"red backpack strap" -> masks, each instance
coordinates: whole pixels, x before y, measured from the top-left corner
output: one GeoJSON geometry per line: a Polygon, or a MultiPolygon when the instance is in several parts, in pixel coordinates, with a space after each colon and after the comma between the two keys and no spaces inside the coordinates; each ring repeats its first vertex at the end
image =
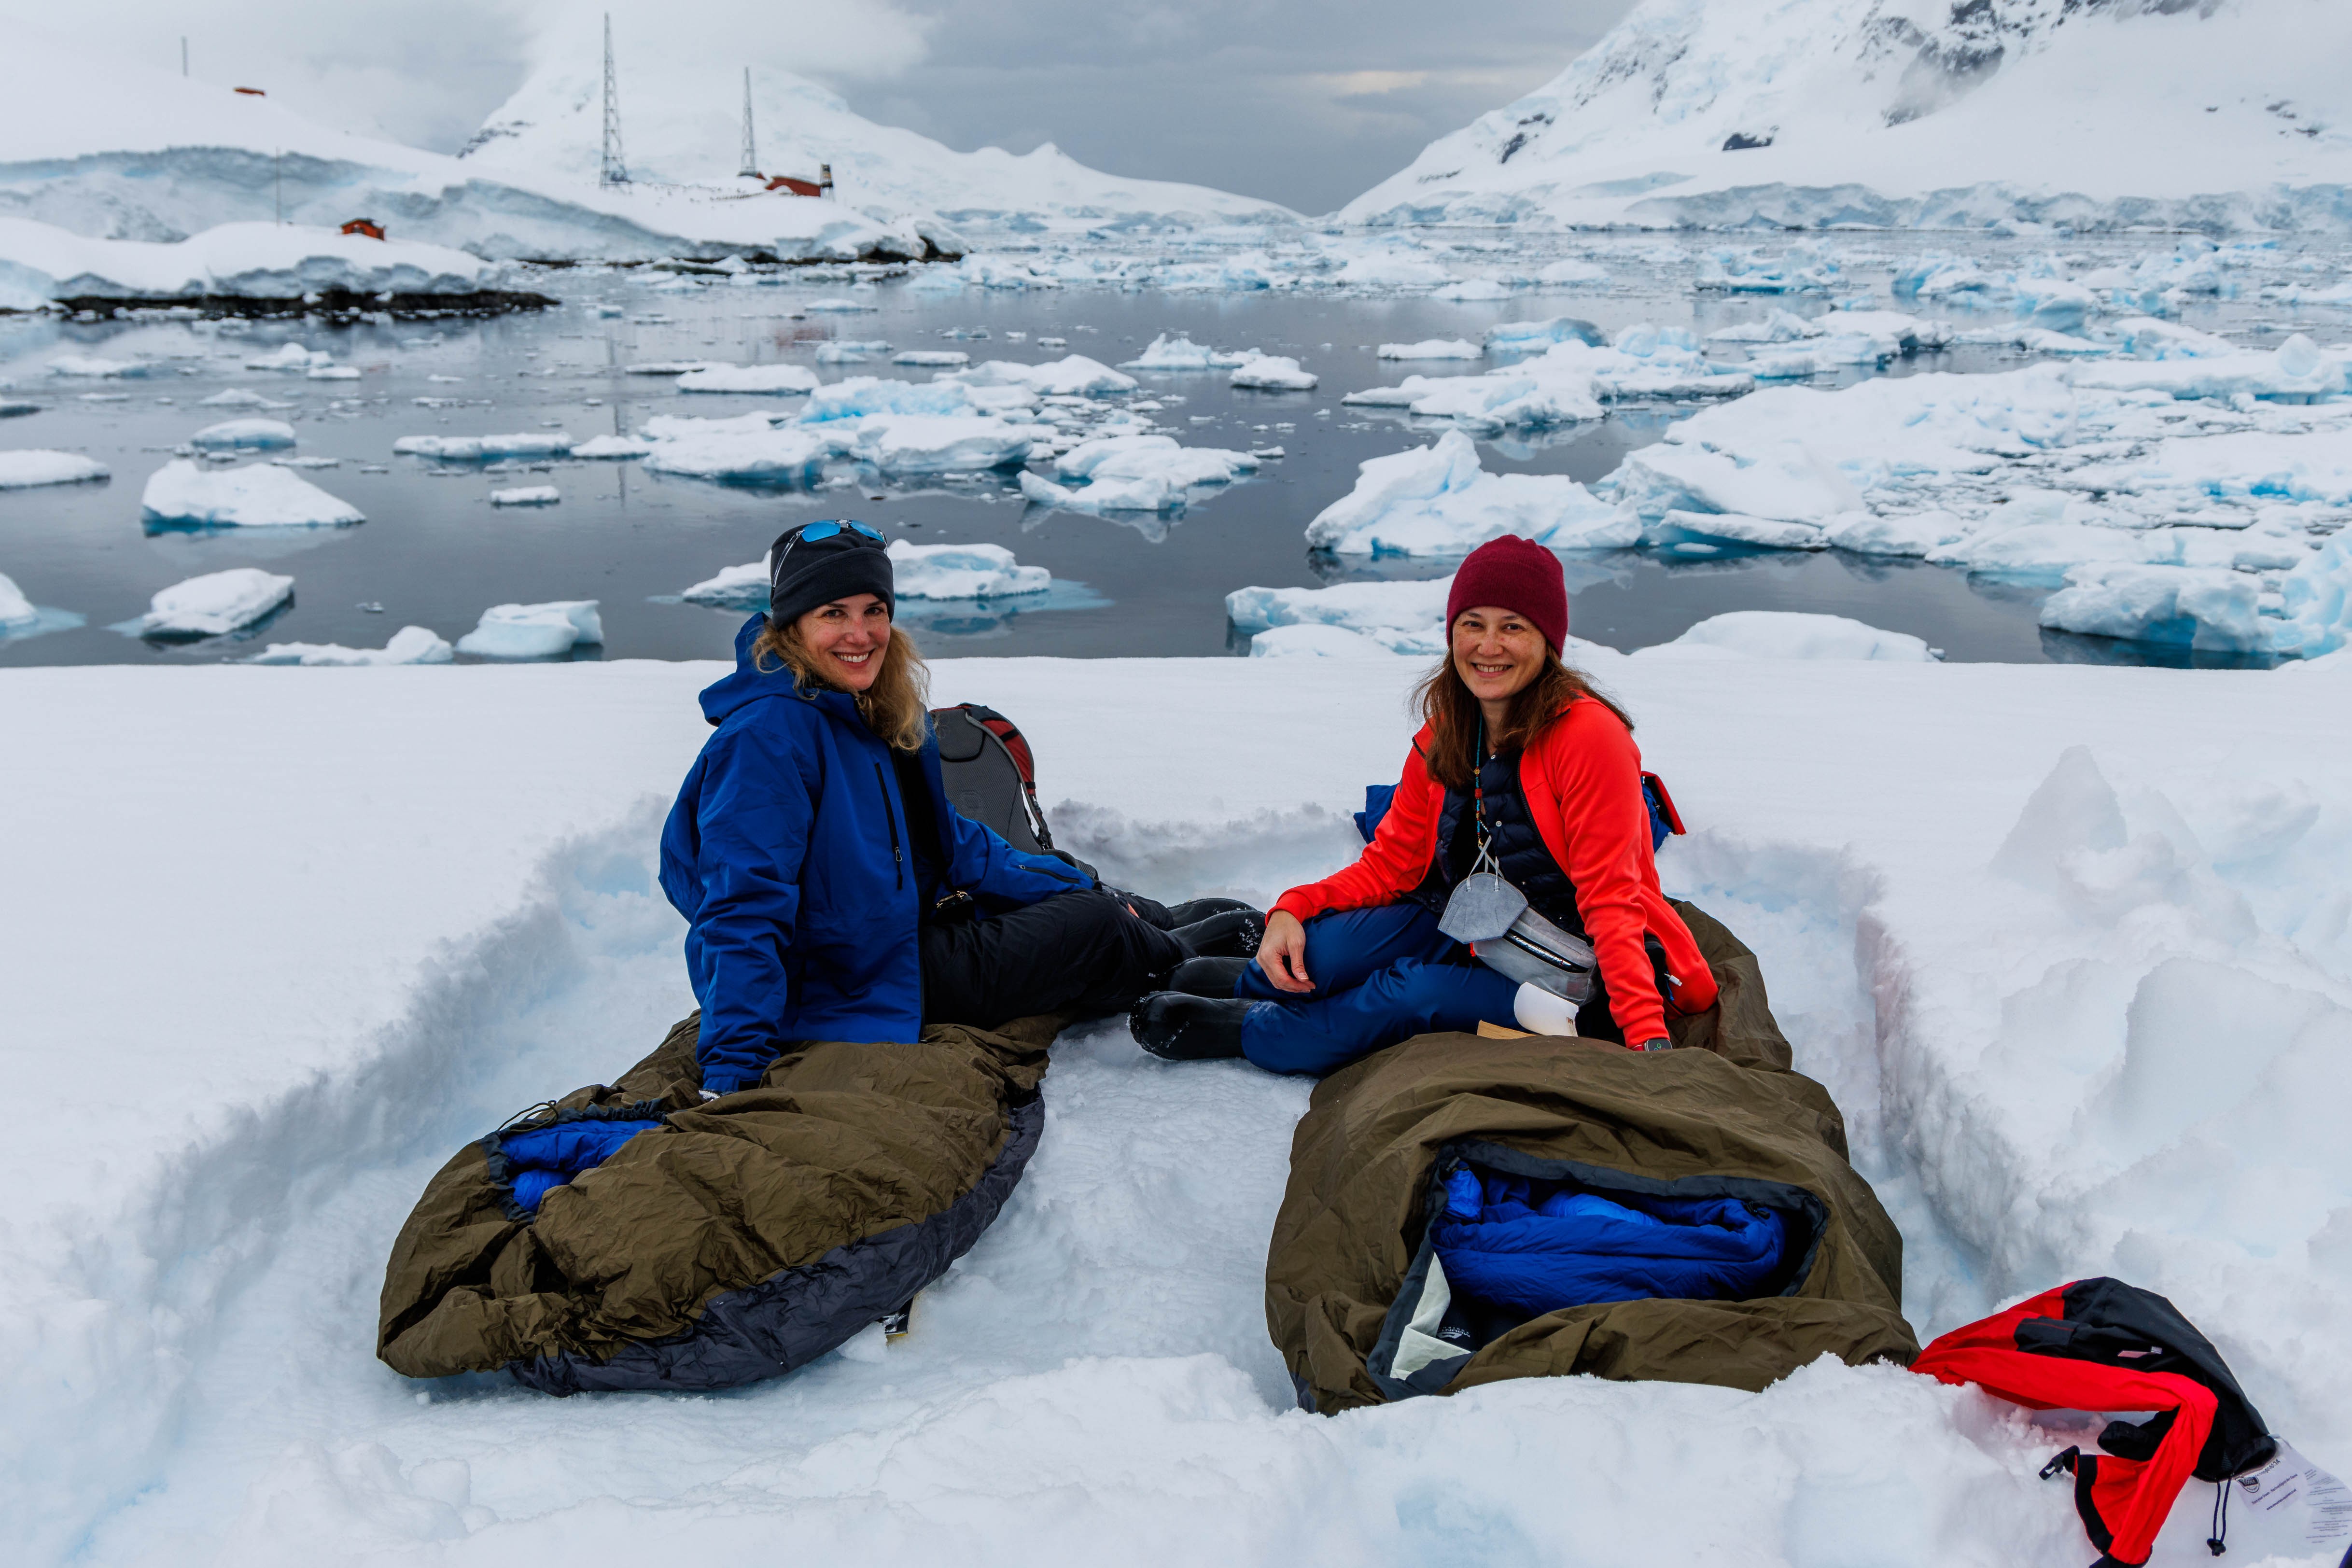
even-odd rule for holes
{"type": "Polygon", "coordinates": [[[1013,764],[1021,782],[1026,811],[1034,835],[1043,849],[1051,853],[1055,847],[1038,798],[1033,753],[1024,735],[1011,720],[982,704],[968,703],[960,706],[990,738],[1013,764]]]}

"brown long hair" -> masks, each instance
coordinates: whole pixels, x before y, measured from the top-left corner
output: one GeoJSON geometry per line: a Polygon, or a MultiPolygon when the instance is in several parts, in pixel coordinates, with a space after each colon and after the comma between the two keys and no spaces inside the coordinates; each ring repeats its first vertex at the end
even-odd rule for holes
{"type": "MultiPolygon", "coordinates": [[[[1470,788],[1482,716],[1479,703],[1455,671],[1450,646],[1441,663],[1418,683],[1412,698],[1432,731],[1432,742],[1423,762],[1441,784],[1456,791],[1470,788]]],[[[1620,705],[1596,689],[1583,673],[1563,663],[1556,652],[1547,647],[1544,665],[1533,679],[1512,697],[1501,731],[1487,738],[1498,752],[1531,748],[1572,700],[1585,697],[1602,703],[1632,731],[1633,722],[1620,705]]]]}
{"type": "MultiPolygon", "coordinates": [[[[896,751],[919,752],[929,734],[928,666],[911,637],[894,622],[880,669],[866,691],[853,694],[857,710],[870,730],[896,751]]],[[[752,666],[761,674],[775,673],[765,661],[772,656],[791,673],[797,689],[831,688],[801,640],[795,624],[780,627],[772,616],[756,638],[751,650],[752,666]]]]}

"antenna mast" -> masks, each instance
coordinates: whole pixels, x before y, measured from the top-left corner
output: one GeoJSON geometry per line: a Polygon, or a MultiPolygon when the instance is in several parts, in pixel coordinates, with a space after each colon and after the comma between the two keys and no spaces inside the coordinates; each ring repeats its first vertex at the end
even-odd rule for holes
{"type": "Polygon", "coordinates": [[[630,183],[624,154],[617,101],[617,93],[610,16],[607,12],[604,17],[604,44],[603,152],[599,183],[602,187],[627,186],[630,183]]]}
{"type": "Polygon", "coordinates": [[[758,164],[755,143],[751,74],[748,66],[744,68],[744,91],[742,122],[742,140],[739,176],[757,177],[758,164]]]}

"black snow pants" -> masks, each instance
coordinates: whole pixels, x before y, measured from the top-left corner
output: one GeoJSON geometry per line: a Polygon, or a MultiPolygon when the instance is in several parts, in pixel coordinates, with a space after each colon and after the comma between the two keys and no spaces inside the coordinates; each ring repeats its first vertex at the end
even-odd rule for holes
{"type": "Polygon", "coordinates": [[[924,1023],[993,1028],[1015,1017],[1059,1011],[1094,1016],[1124,1011],[1160,984],[1189,954],[1181,943],[1153,921],[1166,912],[1140,899],[1134,901],[1143,914],[1130,912],[1124,900],[1100,889],[1060,894],[1002,914],[927,922],[920,931],[924,1023]]]}

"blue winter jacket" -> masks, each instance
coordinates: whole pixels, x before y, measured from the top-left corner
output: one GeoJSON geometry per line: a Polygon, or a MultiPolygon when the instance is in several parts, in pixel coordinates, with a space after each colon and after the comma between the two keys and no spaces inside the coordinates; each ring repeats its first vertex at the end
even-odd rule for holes
{"type": "Polygon", "coordinates": [[[930,799],[906,802],[889,748],[865,725],[849,694],[828,689],[800,690],[789,670],[759,673],[750,653],[765,618],[754,614],[737,636],[738,669],[700,693],[703,713],[717,729],[688,773],[662,834],[660,881],[670,901],[691,923],[685,948],[692,986],[703,1010],[698,1048],[705,1089],[725,1094],[755,1082],[792,1040],[906,1041],[918,1039],[923,1014],[919,936],[924,893],[908,826],[909,810],[931,813],[941,858],[937,892],[968,891],[987,910],[1017,907],[1091,884],[1084,873],[1055,858],[1024,854],[948,806],[935,740],[927,740],[919,763],[930,799]]]}

